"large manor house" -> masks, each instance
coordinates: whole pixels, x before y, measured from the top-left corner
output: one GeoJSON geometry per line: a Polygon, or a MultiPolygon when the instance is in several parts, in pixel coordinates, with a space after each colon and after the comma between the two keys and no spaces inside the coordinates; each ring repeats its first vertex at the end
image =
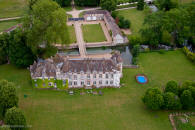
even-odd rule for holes
{"type": "MultiPolygon", "coordinates": [[[[53,86],[54,88],[58,88],[58,84],[54,80],[59,80],[63,82],[63,86],[68,82],[68,88],[74,88],[91,87],[91,86],[99,88],[100,87],[120,87],[120,79],[122,76],[122,68],[123,64],[120,52],[116,51],[111,53],[110,57],[105,58],[104,56],[100,58],[88,58],[80,56],[79,58],[75,58],[58,54],[54,57],[44,60],[39,60],[38,62],[34,62],[34,64],[30,66],[31,77],[35,83],[35,87],[39,86],[38,85],[37,80],[42,80],[45,81],[40,84],[44,87],[47,80],[49,82],[49,86],[53,86]]],[[[122,34],[120,29],[108,11],[104,10],[93,10],[91,11],[86,11],[83,16],[85,21],[99,21],[103,20],[112,38],[113,46],[120,44],[127,43],[128,39],[122,34]]]]}
{"type": "MultiPolygon", "coordinates": [[[[41,60],[37,62],[34,62],[34,64],[30,66],[30,70],[32,79],[35,81],[38,79],[49,79],[62,80],[64,84],[67,80],[68,82],[69,88],[80,88],[85,86],[90,87],[88,86],[103,87],[120,87],[120,79],[122,76],[122,60],[119,52],[114,52],[116,53],[113,53],[111,58],[107,59],[82,59],[80,58],[76,59],[72,59],[65,56],[56,55],[55,57],[50,58],[46,60],[41,60]]],[[[56,84],[51,83],[50,84],[55,86],[53,87],[57,87],[56,84]]]]}

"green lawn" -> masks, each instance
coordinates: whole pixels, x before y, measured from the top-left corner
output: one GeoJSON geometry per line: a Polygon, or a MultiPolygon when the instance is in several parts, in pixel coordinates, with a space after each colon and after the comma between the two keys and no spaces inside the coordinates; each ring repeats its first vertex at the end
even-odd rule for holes
{"type": "Polygon", "coordinates": [[[12,17],[20,16],[24,15],[26,6],[27,4],[27,0],[0,0],[0,18],[3,18],[12,17]]]}
{"type": "Polygon", "coordinates": [[[85,24],[87,25],[82,25],[82,29],[85,42],[101,42],[106,41],[106,37],[105,37],[104,33],[100,24],[85,24]]]}
{"type": "Polygon", "coordinates": [[[74,26],[68,26],[68,30],[70,39],[70,43],[76,43],[77,42],[76,37],[75,30],[74,26]]]}
{"type": "Polygon", "coordinates": [[[156,52],[148,53],[142,53],[139,57],[140,69],[124,69],[122,81],[120,81],[126,85],[119,89],[115,89],[105,90],[103,96],[97,96],[87,95],[79,96],[81,95],[69,96],[64,91],[41,90],[32,89],[31,84],[29,71],[25,69],[18,69],[11,65],[0,65],[0,79],[6,79],[16,83],[19,96],[19,107],[23,109],[25,115],[26,115],[28,124],[31,125],[33,130],[43,130],[45,129],[50,130],[69,129],[84,130],[88,129],[99,130],[130,130],[128,129],[137,130],[172,130],[172,128],[168,118],[168,111],[152,111],[147,109],[142,102],[141,98],[146,89],[150,87],[161,87],[161,85],[165,85],[168,80],[175,80],[179,82],[186,80],[194,80],[195,74],[195,65],[192,64],[180,50],[175,51],[171,51],[164,54],[160,54],[156,52]],[[143,73],[147,75],[149,79],[149,83],[146,85],[140,85],[135,82],[135,74],[143,73]],[[24,94],[28,94],[28,98],[24,98],[24,94]]]}
{"type": "Polygon", "coordinates": [[[141,28],[142,28],[142,23],[143,25],[145,15],[143,11],[138,11],[135,7],[134,9],[122,10],[118,11],[119,15],[125,16],[124,17],[125,19],[129,19],[131,22],[131,28],[130,28],[133,34],[136,33],[138,33],[141,28]]]}
{"type": "Polygon", "coordinates": [[[16,25],[20,22],[16,20],[10,20],[12,21],[8,21],[0,22],[0,32],[4,31],[15,25],[16,25]]]}

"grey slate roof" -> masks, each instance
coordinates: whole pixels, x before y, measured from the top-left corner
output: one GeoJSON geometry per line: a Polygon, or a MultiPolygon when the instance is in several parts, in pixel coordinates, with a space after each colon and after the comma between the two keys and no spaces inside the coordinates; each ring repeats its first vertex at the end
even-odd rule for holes
{"type": "Polygon", "coordinates": [[[102,73],[109,72],[120,71],[120,66],[117,64],[122,63],[122,60],[119,52],[115,52],[112,56],[112,58],[110,59],[70,59],[65,56],[61,56],[57,54],[56,56],[46,60],[42,61],[34,62],[34,64],[30,66],[30,70],[32,78],[43,77],[56,77],[56,74],[58,68],[61,73],[80,73],[82,72],[87,73],[87,72],[91,73],[95,71],[96,72],[104,72],[102,73]]]}

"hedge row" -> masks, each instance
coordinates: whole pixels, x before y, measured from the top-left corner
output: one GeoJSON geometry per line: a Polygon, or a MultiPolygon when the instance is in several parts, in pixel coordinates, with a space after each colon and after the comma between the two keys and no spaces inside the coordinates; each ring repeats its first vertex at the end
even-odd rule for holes
{"type": "Polygon", "coordinates": [[[184,47],[183,50],[184,54],[194,63],[195,63],[195,53],[191,52],[187,47],[184,47]]]}

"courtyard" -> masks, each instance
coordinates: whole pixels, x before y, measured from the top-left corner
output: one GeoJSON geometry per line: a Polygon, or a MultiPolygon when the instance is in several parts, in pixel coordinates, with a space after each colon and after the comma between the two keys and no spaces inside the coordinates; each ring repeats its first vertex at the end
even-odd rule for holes
{"type": "Polygon", "coordinates": [[[84,24],[83,26],[82,24],[82,29],[83,33],[84,41],[88,43],[89,42],[93,42],[91,43],[96,42],[104,42],[106,41],[106,37],[105,37],[104,33],[100,24],[84,24]]]}
{"type": "Polygon", "coordinates": [[[77,95],[71,96],[63,91],[39,90],[32,88],[30,75],[28,70],[24,69],[19,69],[11,65],[0,65],[0,79],[6,79],[16,84],[19,97],[19,107],[23,109],[24,113],[27,118],[27,124],[32,125],[32,129],[46,129],[50,130],[59,129],[100,129],[104,130],[111,129],[129,129],[162,130],[171,130],[172,128],[168,118],[169,111],[152,111],[146,108],[142,102],[141,98],[146,89],[150,87],[159,87],[164,85],[169,80],[175,80],[181,83],[185,80],[193,80],[195,76],[195,67],[186,57],[181,50],[171,51],[161,54],[157,52],[145,53],[140,53],[139,60],[140,68],[136,69],[123,69],[123,77],[120,84],[124,84],[124,87],[117,89],[108,89],[102,90],[104,94],[103,96],[87,95],[77,95]],[[138,73],[143,73],[147,75],[150,81],[148,84],[144,85],[137,84],[134,77],[138,73]],[[27,98],[23,97],[27,94],[27,98]]]}

